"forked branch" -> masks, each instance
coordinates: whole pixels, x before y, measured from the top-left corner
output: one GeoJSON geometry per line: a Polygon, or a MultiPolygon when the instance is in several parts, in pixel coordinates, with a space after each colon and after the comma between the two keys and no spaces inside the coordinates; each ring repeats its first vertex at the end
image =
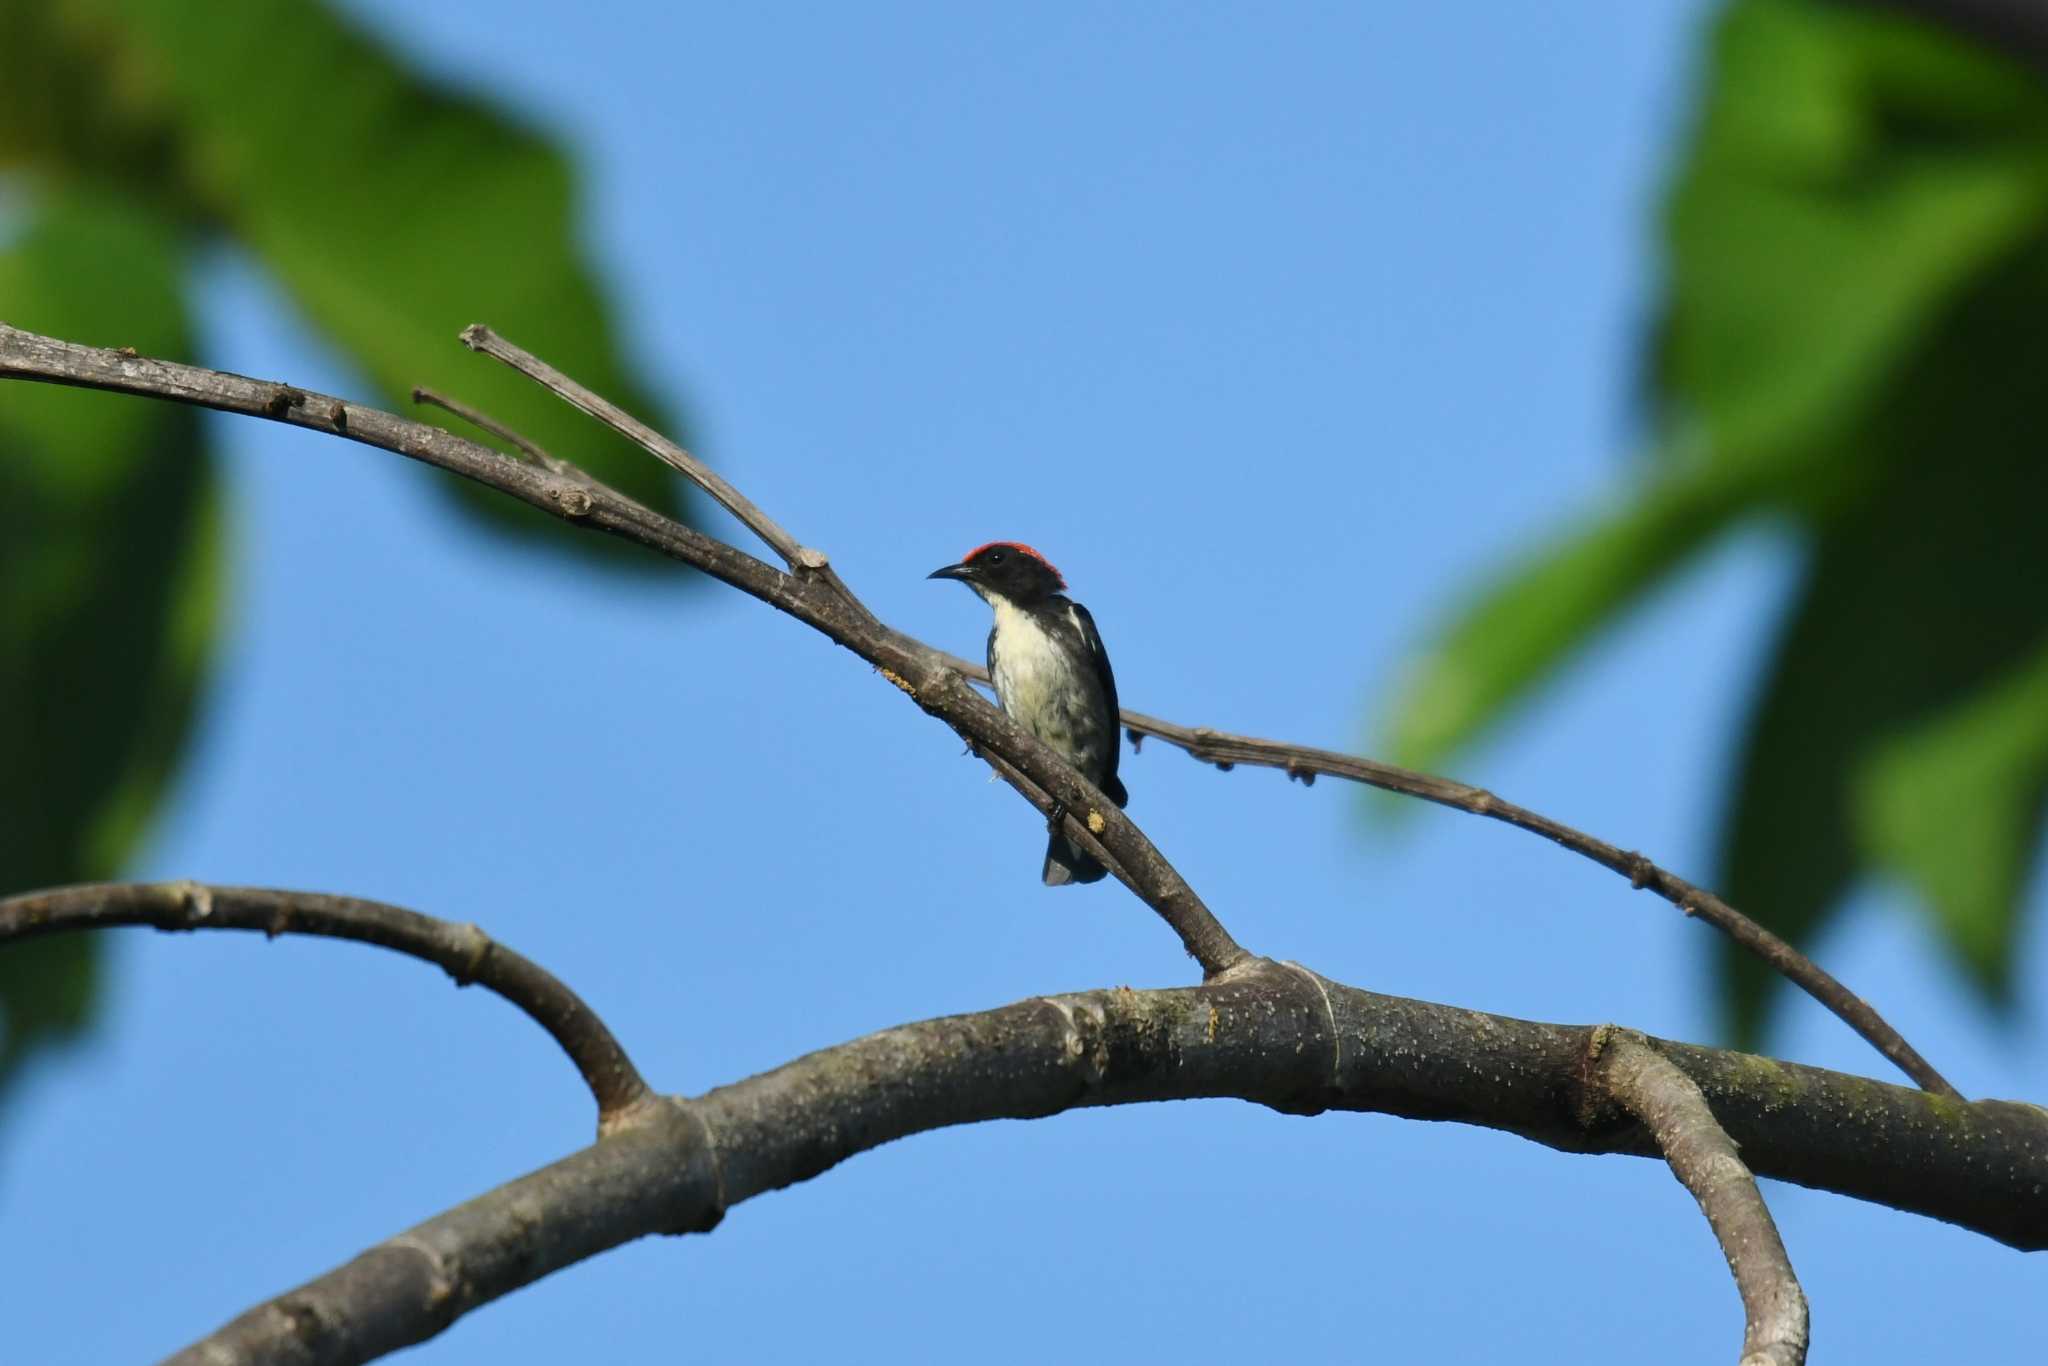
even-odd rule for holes
{"type": "Polygon", "coordinates": [[[510,343],[482,324],[473,324],[460,334],[464,345],[500,361],[544,387],[574,407],[630,439],[699,487],[762,539],[793,569],[809,565],[815,552],[807,552],[796,539],[727,481],[690,452],[532,354],[510,343]]]}
{"type": "MultiPolygon", "coordinates": [[[[484,484],[581,526],[620,537],[697,568],[817,629],[875,666],[928,713],[942,719],[982,754],[999,756],[1031,782],[1023,794],[1044,812],[1060,806],[1070,835],[1093,837],[1128,884],[1173,929],[1206,974],[1212,976],[1249,957],[1144,832],[1056,753],[979,695],[934,649],[880,623],[838,580],[821,554],[801,548],[721,480],[717,482],[771,544],[788,547],[793,572],[787,573],[656,512],[581,472],[570,475],[515,459],[451,433],[372,408],[290,386],[40,336],[0,323],[0,375],[157,397],[307,427],[398,453],[484,484]]],[[[588,393],[529,357],[521,372],[579,395],[588,393]]],[[[526,354],[500,338],[472,328],[473,343],[489,338],[493,355],[510,361],[526,354]]],[[[621,431],[645,430],[620,413],[621,431]]],[[[591,396],[603,416],[617,411],[591,396]]],[[[687,475],[694,461],[677,464],[687,475]]]]}
{"type": "Polygon", "coordinates": [[[1595,1074],[1610,1096],[1647,1128],[1677,1178],[1695,1196],[1731,1268],[1745,1311],[1745,1332],[1739,1366],[1804,1366],[1809,1338],[1809,1308],[1771,1215],[1752,1174],[1693,1079],[1638,1034],[1602,1028],[1594,1032],[1595,1074]]]}

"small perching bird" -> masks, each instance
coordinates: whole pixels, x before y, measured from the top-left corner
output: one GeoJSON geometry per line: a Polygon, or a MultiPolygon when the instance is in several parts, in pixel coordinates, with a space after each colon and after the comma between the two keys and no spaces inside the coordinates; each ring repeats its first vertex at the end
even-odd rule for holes
{"type": "MultiPolygon", "coordinates": [[[[1038,551],[1017,542],[990,542],[928,577],[961,580],[992,607],[995,619],[987,643],[987,667],[1002,708],[1034,736],[1055,750],[1120,808],[1127,804],[1127,792],[1118,777],[1119,713],[1115,683],[1107,655],[1088,609],[1064,596],[1065,579],[1038,551]]],[[[1091,883],[1105,877],[1107,869],[1060,832],[1055,821],[1042,874],[1044,884],[1091,883]]]]}

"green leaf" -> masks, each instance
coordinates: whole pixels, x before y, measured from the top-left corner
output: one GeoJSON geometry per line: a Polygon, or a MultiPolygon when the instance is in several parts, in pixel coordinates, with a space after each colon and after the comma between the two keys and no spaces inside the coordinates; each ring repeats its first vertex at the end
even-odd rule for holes
{"type": "MultiPolygon", "coordinates": [[[[0,388],[0,700],[0,773],[0,887],[9,891],[114,875],[132,851],[182,744],[218,617],[218,498],[195,409],[49,386],[10,384],[0,388]]],[[[176,357],[190,350],[178,285],[180,255],[153,216],[117,199],[80,194],[41,201],[29,229],[0,254],[0,317],[32,330],[176,357]]],[[[4,1084],[31,1049],[76,1033],[87,1023],[97,983],[97,941],[75,934],[0,949],[0,1084],[4,1084]]]]}
{"type": "MultiPolygon", "coordinates": [[[[1922,338],[1918,354],[1850,437],[1885,476],[1822,530],[1802,595],[1781,640],[1752,723],[1726,816],[1723,890],[1736,905],[1796,943],[1810,943],[1866,862],[1856,834],[1859,778],[1897,739],[1923,730],[2026,662],[2048,633],[2048,537],[2042,534],[2041,509],[2048,504],[2048,470],[2036,436],[2043,406],[2037,378],[2048,371],[2048,343],[2035,321],[2048,306],[2048,241],[1985,282],[1944,324],[1922,338]]],[[[1773,981],[1765,969],[1731,949],[1723,952],[1728,1010],[1740,1044],[1758,1042],[1773,981]]],[[[2009,949],[2009,936],[1979,941],[1977,962],[1987,983],[2004,980],[1991,961],[2009,949]]],[[[2043,775],[2038,760],[2016,752],[2007,761],[2043,775]]],[[[2009,926],[2014,902],[1997,916],[2009,926]]]]}
{"type": "Polygon", "coordinates": [[[161,205],[171,217],[188,212],[177,187],[178,158],[171,126],[146,85],[124,69],[120,42],[101,25],[86,25],[83,6],[47,0],[0,0],[0,169],[41,168],[57,175],[120,185],[126,194],[161,205]]]}
{"type": "MultiPolygon", "coordinates": [[[[312,0],[246,0],[228,22],[200,22],[177,0],[0,0],[0,163],[12,232],[16,193],[37,207],[26,237],[0,237],[0,317],[46,333],[190,359],[178,284],[180,243],[212,234],[248,249],[395,408],[422,382],[467,399],[654,507],[674,511],[678,488],[656,462],[455,341],[462,325],[486,320],[671,433],[676,427],[631,381],[596,281],[574,241],[570,168],[555,148],[478,100],[435,89],[312,0]]],[[[0,730],[0,889],[112,875],[128,860],[173,767],[217,622],[219,505],[196,414],[188,408],[12,384],[0,390],[0,699],[13,724],[0,730]]],[[[92,1006],[94,940],[73,936],[27,943],[0,954],[0,1084],[33,1046],[82,1028],[92,1006]]],[[[451,480],[492,524],[542,532],[541,544],[609,553],[609,540],[566,536],[551,519],[451,480]]]]}
{"type": "MultiPolygon", "coordinates": [[[[1753,717],[1724,825],[1723,892],[1794,943],[1809,944],[1867,863],[1853,832],[1853,775],[1891,738],[1964,699],[2033,646],[2048,597],[2025,589],[2048,573],[2028,509],[2041,505],[2040,463],[2025,435],[2040,423],[2038,318],[2048,303],[2048,96],[2028,71],[1951,35],[1892,14],[1783,0],[1747,0],[1730,7],[1716,43],[1716,66],[1694,156],[1671,199],[1672,275],[1664,375],[1672,408],[1705,427],[1705,444],[1738,459],[1779,461],[1786,501],[1818,532],[1812,567],[1753,717]]],[[[1723,1000],[1739,1043],[1757,1043],[1775,982],[1753,960],[1722,946],[1723,1000]]]]}
{"type": "Polygon", "coordinates": [[[1714,69],[1690,162],[1674,187],[1666,214],[1672,261],[1662,359],[1667,397],[1677,411],[1703,427],[1703,444],[1717,460],[1795,462],[1856,457],[1837,440],[1887,380],[1922,329],[1971,281],[2038,230],[2048,199],[2048,96],[2030,72],[1958,40],[1889,15],[1788,0],[1732,4],[1714,38],[1714,69]]]}
{"type": "Polygon", "coordinates": [[[1855,807],[1857,835],[1870,858],[1902,875],[1924,898],[1951,948],[1994,1002],[2011,1004],[2012,948],[2021,900],[2037,853],[2037,839],[2048,802],[2048,641],[2033,658],[1955,708],[1879,747],[1856,774],[1855,807]]]}
{"type": "MultiPolygon", "coordinates": [[[[648,505],[675,513],[680,489],[661,464],[511,372],[460,347],[456,334],[470,322],[486,322],[658,427],[686,436],[631,377],[573,223],[577,195],[567,159],[547,141],[478,99],[433,87],[329,9],[308,0],[242,0],[231,23],[196,23],[183,0],[75,0],[68,8],[81,43],[116,46],[122,80],[142,90],[173,130],[188,203],[252,251],[323,333],[366,373],[388,404],[405,409],[417,383],[468,401],[648,505]]],[[[442,482],[495,524],[540,534],[547,544],[612,555],[607,538],[565,536],[554,520],[461,480],[442,482]]]]}
{"type": "Polygon", "coordinates": [[[1690,163],[1674,189],[1669,212],[1672,264],[1659,370],[1670,415],[1660,476],[1640,483],[1623,507],[1514,570],[1459,614],[1411,675],[1392,711],[1390,749],[1403,762],[1430,767],[1483,730],[1661,579],[1738,520],[1787,512],[1821,519],[1881,476],[1888,455],[1848,436],[1898,376],[1919,338],[1966,291],[2033,240],[2048,215],[2048,94],[2010,65],[1886,16],[1776,0],[1733,4],[1715,38],[1716,68],[1690,163]]]}

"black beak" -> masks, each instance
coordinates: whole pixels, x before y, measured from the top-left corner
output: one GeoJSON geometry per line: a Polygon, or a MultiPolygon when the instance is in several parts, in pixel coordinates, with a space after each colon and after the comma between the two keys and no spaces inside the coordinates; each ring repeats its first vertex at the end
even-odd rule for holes
{"type": "Polygon", "coordinates": [[[930,579],[950,579],[959,580],[964,582],[969,581],[974,577],[975,571],[965,564],[953,564],[934,571],[926,577],[930,579]]]}

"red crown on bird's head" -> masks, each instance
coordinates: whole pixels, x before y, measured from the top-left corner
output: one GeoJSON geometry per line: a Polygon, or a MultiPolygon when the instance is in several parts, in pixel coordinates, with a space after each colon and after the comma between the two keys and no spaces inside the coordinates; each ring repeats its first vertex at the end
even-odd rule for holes
{"type": "Polygon", "coordinates": [[[1031,546],[1016,541],[993,541],[974,548],[963,557],[962,563],[969,565],[991,550],[1003,549],[1023,554],[1036,561],[1052,574],[1062,590],[1067,586],[1063,577],[1044,555],[1031,546]]]}

